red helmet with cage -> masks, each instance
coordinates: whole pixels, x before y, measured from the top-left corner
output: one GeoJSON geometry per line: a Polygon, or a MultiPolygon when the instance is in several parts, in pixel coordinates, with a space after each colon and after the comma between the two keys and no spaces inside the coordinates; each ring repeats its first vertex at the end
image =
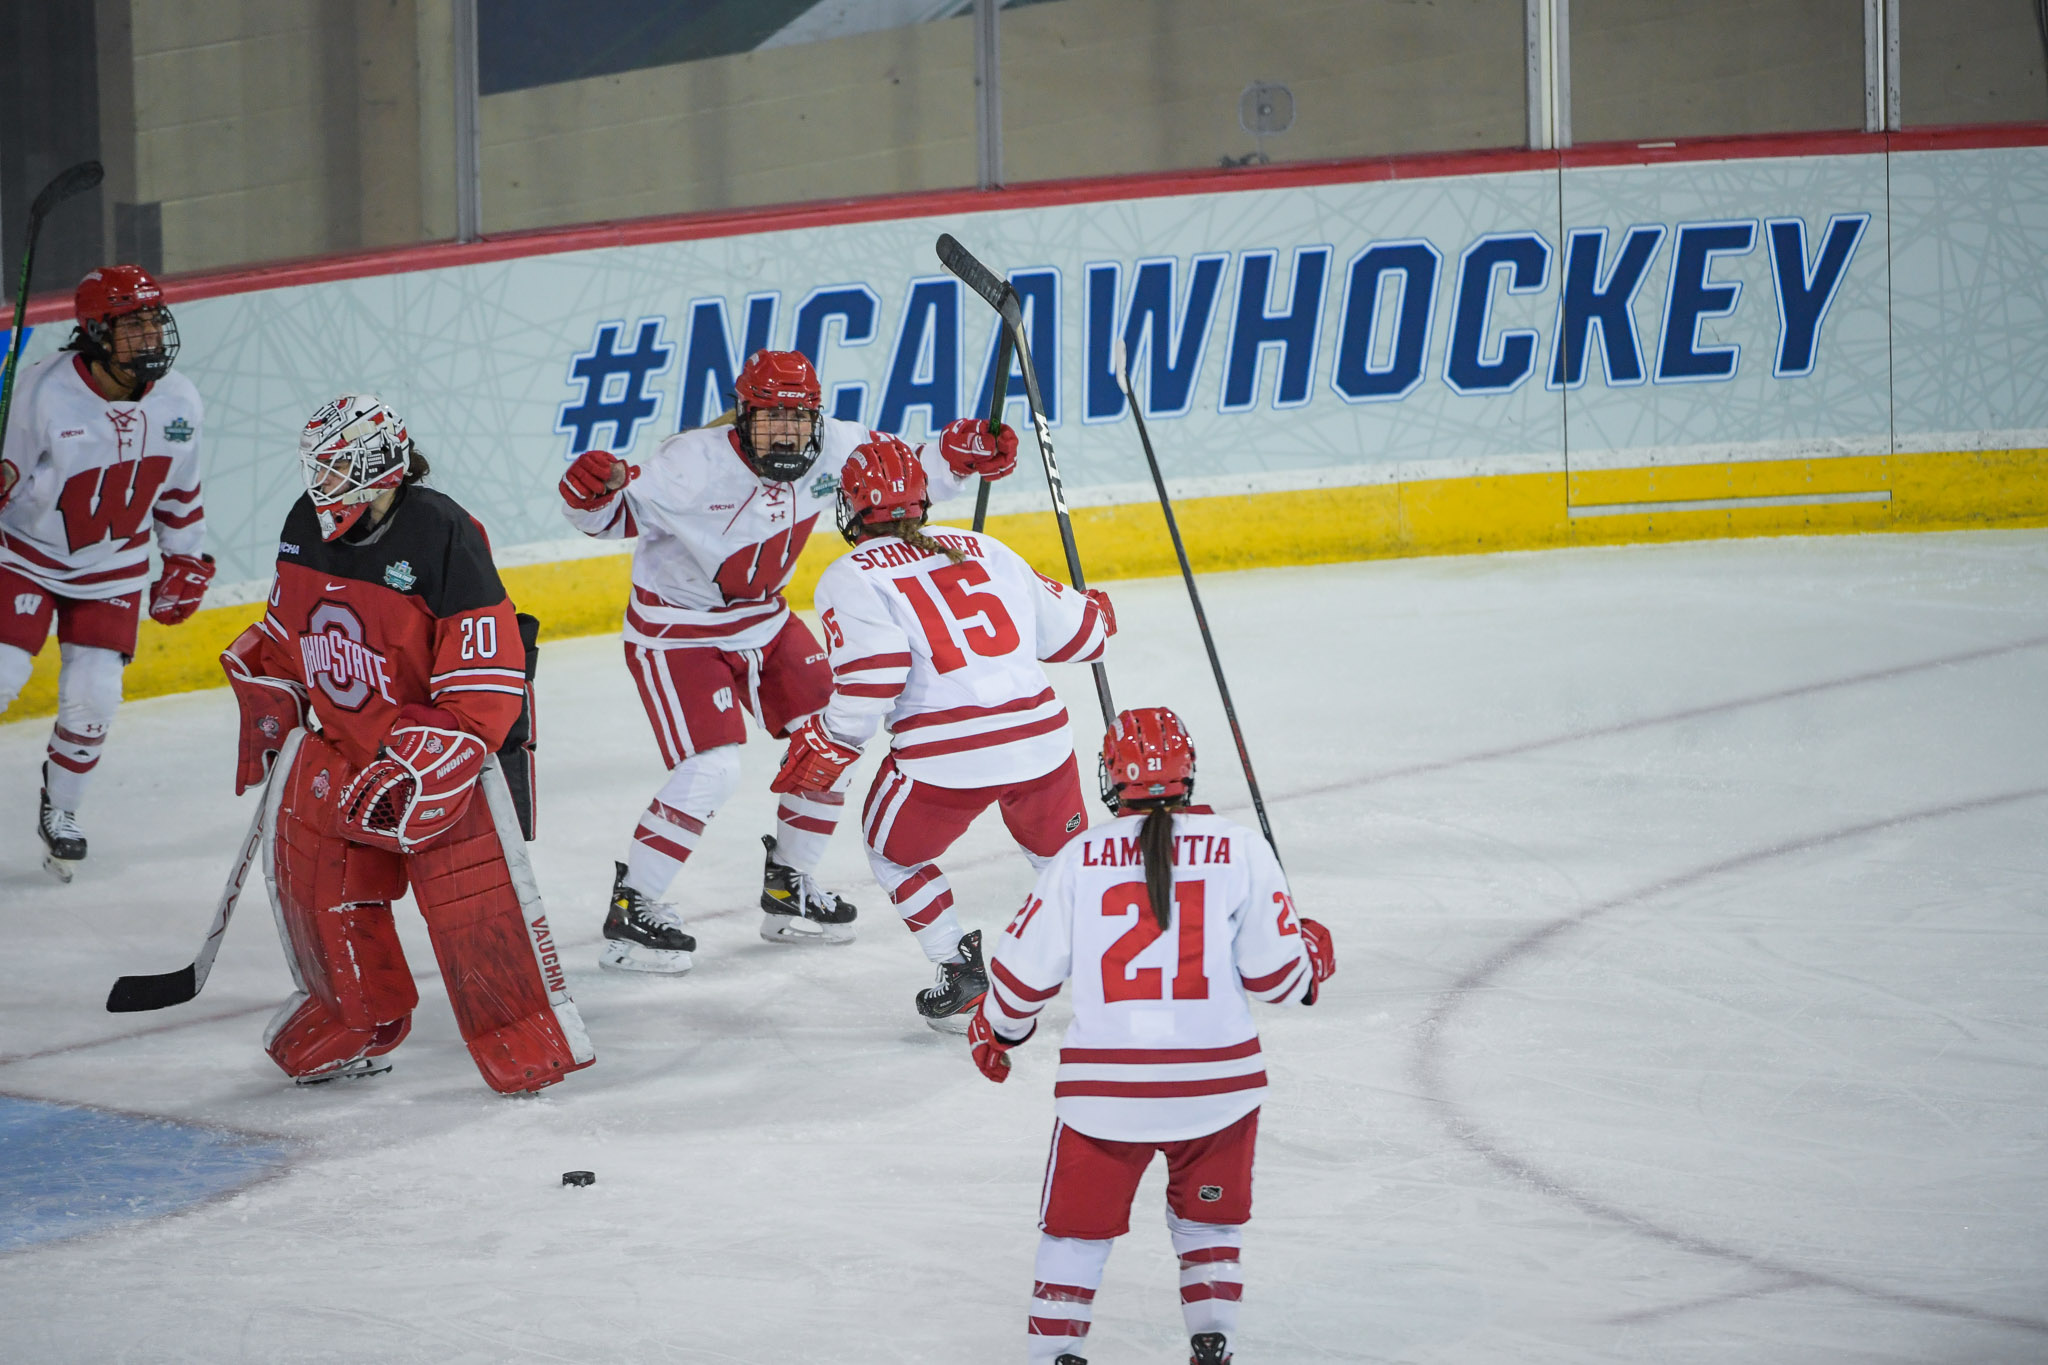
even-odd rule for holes
{"type": "Polygon", "coordinates": [[[842,535],[851,543],[859,543],[869,525],[908,519],[922,520],[930,508],[927,476],[915,452],[898,438],[877,432],[852,452],[839,475],[838,522],[842,535]]]}
{"type": "Polygon", "coordinates": [[[166,305],[161,287],[147,271],[136,265],[117,264],[94,269],[85,275],[75,290],[74,304],[79,346],[89,359],[127,371],[143,383],[154,382],[168,372],[180,345],[175,323],[166,305]],[[141,328],[134,337],[116,337],[116,320],[143,314],[155,329],[141,328]]]}
{"type": "Polygon", "coordinates": [[[1126,802],[1186,804],[1193,795],[1196,753],[1190,736],[1176,714],[1163,706],[1120,711],[1114,727],[1106,733],[1100,755],[1099,780],[1102,799],[1111,811],[1119,811],[1126,802]]]}
{"type": "Polygon", "coordinates": [[[756,350],[743,365],[735,383],[736,428],[745,459],[760,477],[781,482],[794,482],[808,472],[820,451],[822,435],[822,390],[812,362],[799,351],[756,350]],[[762,411],[793,411],[800,415],[795,426],[757,436],[755,416],[762,411]]]}

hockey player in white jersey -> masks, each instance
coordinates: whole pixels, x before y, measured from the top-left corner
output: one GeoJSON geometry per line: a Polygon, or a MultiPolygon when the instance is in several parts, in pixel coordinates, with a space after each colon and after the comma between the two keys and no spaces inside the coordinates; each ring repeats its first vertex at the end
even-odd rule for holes
{"type": "Polygon", "coordinates": [[[989,956],[990,988],[968,1034],[975,1062],[992,1081],[1008,1078],[1008,1050],[1030,1038],[1044,1004],[1071,980],[1073,1018],[1063,1042],[1055,1094],[1057,1115],[1040,1212],[1041,1237],[1026,1337],[1029,1361],[1081,1365],[1093,1304],[1114,1239],[1125,1232],[1135,1188],[1156,1150],[1167,1157],[1168,1232],[1180,1263],[1180,1297],[1194,1365],[1228,1363],[1241,1295],[1241,1226],[1250,1218],[1254,1145],[1266,1080],[1247,996],[1279,1004],[1311,1004],[1336,965],[1330,935],[1317,921],[1297,917],[1277,857],[1255,833],[1192,803],[1195,769],[1193,742],[1170,709],[1123,711],[1101,748],[1102,798],[1118,818],[1075,839],[1051,862],[989,956]]]}
{"type": "Polygon", "coordinates": [[[995,804],[1033,867],[1042,867],[1086,822],[1067,713],[1050,686],[1040,663],[1098,660],[1116,626],[1108,597],[1097,590],[1081,592],[1036,573],[1021,557],[991,536],[964,530],[923,531],[931,500],[922,466],[902,443],[884,436],[857,448],[841,473],[838,524],[856,550],[826,568],[816,594],[832,668],[832,697],[821,713],[798,727],[773,790],[797,794],[839,790],[842,775],[886,718],[892,732],[891,751],[877,773],[862,815],[870,867],[930,960],[938,965],[938,982],[917,996],[917,1009],[934,1028],[963,1033],[986,986],[978,931],[963,935],[947,879],[935,862],[982,811],[995,804]]]}
{"type": "MultiPolygon", "coordinates": [[[[626,860],[616,865],[601,965],[617,969],[678,973],[689,970],[695,943],[676,908],[660,899],[738,780],[746,716],[777,739],[825,705],[833,683],[824,652],[782,594],[819,516],[835,505],[840,467],[870,432],[854,423],[822,417],[820,380],[801,352],[763,350],[750,355],[735,383],[736,421],[680,433],[665,440],[642,470],[600,450],[581,454],[560,482],[566,515],[581,531],[598,538],[637,537],[624,633],[625,654],[670,775],[638,821],[626,860]]],[[[843,792],[820,791],[784,796],[768,847],[761,903],[763,939],[790,944],[845,943],[855,936],[855,907],[818,884],[813,875],[843,808],[843,792]]],[[[1000,478],[1015,466],[1014,432],[991,440],[986,422],[963,418],[948,425],[927,457],[930,480],[948,498],[966,490],[974,476],[1000,478]]]]}
{"type": "Polygon", "coordinates": [[[198,455],[204,410],[194,385],[170,369],[178,349],[177,329],[156,282],[139,266],[115,265],[88,272],[75,291],[77,329],[65,349],[24,371],[15,388],[0,459],[0,713],[20,694],[55,621],[60,653],[58,713],[44,761],[39,821],[47,869],[67,883],[88,850],[77,815],[122,695],[122,671],[135,652],[144,597],[153,620],[179,624],[196,612],[215,567],[206,553],[198,455]],[[152,528],[163,566],[154,583],[149,579],[152,528]]]}

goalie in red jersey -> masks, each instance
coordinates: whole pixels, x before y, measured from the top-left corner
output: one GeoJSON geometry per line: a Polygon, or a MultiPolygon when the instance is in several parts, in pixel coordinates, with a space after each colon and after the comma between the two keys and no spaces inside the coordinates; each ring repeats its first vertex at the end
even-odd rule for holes
{"type": "Polygon", "coordinates": [[[537,1090],[592,1062],[594,1054],[567,983],[524,851],[532,822],[523,738],[530,699],[528,652],[481,527],[449,497],[418,482],[428,470],[397,413],[374,396],[354,394],[322,406],[300,434],[307,492],[286,518],[268,612],[221,656],[242,709],[237,791],[264,783],[269,836],[264,867],[297,989],[265,1030],[266,1051],[299,1082],[377,1073],[408,1032],[418,996],[394,926],[392,904],[409,886],[428,928],[461,1034],[487,1084],[503,1093],[537,1090]]]}

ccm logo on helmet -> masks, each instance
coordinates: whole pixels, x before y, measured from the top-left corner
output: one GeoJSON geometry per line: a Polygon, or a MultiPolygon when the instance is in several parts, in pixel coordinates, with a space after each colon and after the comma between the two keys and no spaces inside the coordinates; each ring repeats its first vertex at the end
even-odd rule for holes
{"type": "Polygon", "coordinates": [[[336,704],[351,711],[361,709],[373,691],[385,700],[394,703],[385,655],[365,645],[366,630],[354,612],[340,603],[322,602],[309,616],[310,633],[302,634],[299,641],[304,675],[336,704]]]}

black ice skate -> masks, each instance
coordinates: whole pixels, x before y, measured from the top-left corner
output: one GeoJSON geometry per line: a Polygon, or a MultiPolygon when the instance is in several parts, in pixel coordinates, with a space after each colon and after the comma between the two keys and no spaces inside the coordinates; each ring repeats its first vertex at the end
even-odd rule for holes
{"type": "Polygon", "coordinates": [[[38,832],[46,848],[43,864],[45,869],[62,882],[70,883],[76,868],[87,856],[87,841],[72,812],[54,808],[51,804],[45,787],[40,794],[38,832]]]}
{"type": "Polygon", "coordinates": [[[772,836],[762,836],[767,855],[760,904],[764,913],[759,935],[768,942],[799,944],[845,944],[856,937],[856,907],[818,884],[813,877],[777,860],[776,839],[772,836]]]}
{"type": "Polygon", "coordinates": [[[1086,1359],[1070,1353],[1063,1353],[1055,1359],[1054,1365],[1088,1365],[1086,1359]]]}
{"type": "Polygon", "coordinates": [[[963,936],[956,945],[964,960],[959,963],[938,963],[936,985],[917,994],[916,1008],[934,1030],[964,1035],[988,987],[981,954],[981,935],[978,929],[963,936]]]}
{"type": "Polygon", "coordinates": [[[294,1077],[294,1083],[301,1086],[313,1086],[336,1080],[357,1080],[387,1073],[392,1070],[393,1063],[387,1055],[357,1057],[306,1075],[294,1077]]]}
{"type": "Polygon", "coordinates": [[[615,878],[603,931],[605,942],[599,965],[607,969],[679,975],[690,970],[697,940],[684,930],[682,918],[672,904],[650,901],[625,883],[626,864],[615,862],[615,878]]]}
{"type": "Polygon", "coordinates": [[[1191,1350],[1190,1365],[1229,1365],[1233,1358],[1227,1347],[1225,1335],[1218,1332],[1206,1332],[1193,1335],[1191,1339],[1191,1350]]]}

